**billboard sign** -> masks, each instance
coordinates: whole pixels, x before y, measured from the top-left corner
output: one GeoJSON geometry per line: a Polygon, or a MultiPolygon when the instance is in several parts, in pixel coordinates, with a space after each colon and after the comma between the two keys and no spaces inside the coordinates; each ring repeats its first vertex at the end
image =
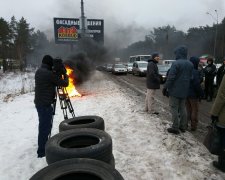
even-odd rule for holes
{"type": "Polygon", "coordinates": [[[58,43],[73,43],[77,41],[78,39],[79,21],[77,19],[67,18],[54,18],[54,28],[55,42],[58,43]]]}
{"type": "MultiPolygon", "coordinates": [[[[79,40],[80,36],[80,31],[81,33],[80,26],[81,22],[80,19],[76,18],[54,18],[54,30],[55,42],[58,43],[74,43],[79,40]]],[[[87,28],[86,32],[88,36],[94,39],[95,41],[104,43],[104,20],[96,19],[87,19],[86,24],[87,22],[87,28]]]]}
{"type": "Polygon", "coordinates": [[[104,20],[94,19],[87,19],[87,30],[88,28],[87,32],[89,33],[90,37],[92,37],[95,41],[100,42],[104,42],[104,20]]]}

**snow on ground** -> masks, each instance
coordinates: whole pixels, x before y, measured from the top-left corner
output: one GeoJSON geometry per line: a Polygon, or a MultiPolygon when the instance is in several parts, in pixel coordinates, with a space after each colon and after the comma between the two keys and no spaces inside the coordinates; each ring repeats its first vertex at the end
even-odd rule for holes
{"type": "MultiPolygon", "coordinates": [[[[153,116],[142,111],[144,105],[142,97],[138,97],[135,93],[128,89],[124,89],[108,79],[100,72],[96,72],[92,79],[79,87],[80,92],[84,94],[84,97],[71,99],[76,116],[89,115],[98,115],[104,118],[105,122],[106,130],[111,136],[113,141],[113,152],[116,164],[116,168],[126,180],[194,180],[207,179],[220,180],[225,179],[225,174],[218,171],[213,167],[211,162],[216,159],[216,156],[212,156],[200,142],[198,142],[190,132],[179,135],[172,135],[167,133],[166,129],[170,126],[171,122],[162,116],[153,116]]],[[[21,180],[27,180],[35,173],[47,165],[45,158],[40,159],[36,157],[38,125],[38,119],[35,107],[33,103],[34,94],[33,89],[34,86],[33,73],[27,73],[21,74],[10,73],[5,76],[0,78],[0,115],[1,119],[0,134],[1,141],[0,158],[0,180],[10,180],[14,179],[21,180]]],[[[58,102],[53,126],[52,135],[58,134],[58,125],[63,119],[63,115],[58,102]]],[[[162,112],[163,107],[159,107],[162,112]]]]}

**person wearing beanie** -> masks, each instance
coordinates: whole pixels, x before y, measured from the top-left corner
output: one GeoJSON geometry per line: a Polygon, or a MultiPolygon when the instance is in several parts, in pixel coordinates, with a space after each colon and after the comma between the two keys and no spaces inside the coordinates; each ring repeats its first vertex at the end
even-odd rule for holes
{"type": "Polygon", "coordinates": [[[151,57],[152,57],[152,59],[148,61],[147,71],[146,78],[147,92],[145,102],[145,111],[149,113],[158,115],[159,113],[156,111],[155,106],[155,94],[157,89],[160,89],[160,77],[159,75],[157,63],[159,62],[160,58],[158,53],[153,53],[151,57]]]}
{"type": "Polygon", "coordinates": [[[211,102],[213,98],[213,94],[214,92],[213,90],[214,78],[216,75],[216,67],[213,63],[213,59],[212,57],[208,57],[207,59],[207,63],[208,65],[204,68],[205,80],[205,100],[206,98],[207,102],[211,102]]]}
{"type": "Polygon", "coordinates": [[[222,65],[218,68],[216,80],[217,82],[217,87],[218,89],[220,85],[222,80],[225,73],[225,58],[224,56],[222,65]]]}
{"type": "Polygon", "coordinates": [[[42,64],[45,64],[49,66],[50,67],[54,66],[53,65],[53,58],[49,55],[45,55],[42,60],[42,64]]]}
{"type": "Polygon", "coordinates": [[[172,64],[166,81],[162,92],[165,97],[168,91],[169,99],[169,105],[171,109],[172,119],[172,123],[173,121],[172,127],[167,129],[169,133],[178,134],[181,132],[185,132],[187,128],[187,115],[186,108],[185,104],[188,93],[190,82],[192,76],[193,68],[193,64],[189,61],[187,59],[187,47],[183,45],[178,47],[177,47],[174,52],[176,57],[175,56],[176,61],[172,64]]]}
{"type": "Polygon", "coordinates": [[[53,58],[49,55],[45,55],[42,60],[42,63],[40,68],[36,71],[35,76],[35,96],[34,101],[35,105],[38,115],[39,119],[38,146],[37,152],[38,158],[41,158],[45,156],[45,145],[51,132],[53,117],[53,109],[52,105],[54,102],[55,97],[56,93],[56,86],[68,87],[68,77],[69,76],[65,75],[64,78],[61,78],[52,71],[53,63],[53,58]]]}

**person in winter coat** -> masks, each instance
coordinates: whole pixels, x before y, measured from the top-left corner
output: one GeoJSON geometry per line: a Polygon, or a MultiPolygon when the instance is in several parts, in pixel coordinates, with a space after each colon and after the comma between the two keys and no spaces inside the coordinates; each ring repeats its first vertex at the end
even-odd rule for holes
{"type": "Polygon", "coordinates": [[[213,90],[214,78],[216,74],[216,67],[213,63],[213,59],[212,57],[208,57],[207,61],[208,65],[204,68],[205,80],[205,99],[209,102],[211,102],[213,97],[213,90]]]}
{"type": "Polygon", "coordinates": [[[198,66],[198,71],[200,78],[200,83],[203,83],[204,79],[204,71],[203,66],[200,62],[198,66]]]}
{"type": "Polygon", "coordinates": [[[225,58],[224,56],[223,63],[218,69],[217,74],[217,79],[216,77],[217,81],[217,87],[219,88],[221,82],[225,73],[225,58]]]}
{"type": "Polygon", "coordinates": [[[210,113],[211,113],[211,118],[213,122],[216,122],[216,125],[218,129],[218,131],[220,135],[220,140],[221,150],[219,155],[218,156],[218,161],[214,161],[213,164],[213,166],[222,171],[225,172],[225,76],[224,76],[221,83],[215,100],[210,113]]]}
{"type": "Polygon", "coordinates": [[[187,59],[187,47],[183,45],[184,46],[177,47],[175,50],[176,60],[172,65],[169,72],[166,82],[164,85],[163,91],[163,95],[166,95],[167,90],[169,94],[169,104],[171,109],[172,119],[173,124],[171,128],[167,128],[169,133],[179,134],[181,130],[181,132],[185,132],[187,128],[187,115],[185,103],[188,93],[190,82],[190,80],[192,76],[193,68],[193,64],[189,61],[187,59]]]}
{"type": "Polygon", "coordinates": [[[160,58],[158,53],[153,53],[152,55],[152,59],[148,61],[147,72],[146,76],[147,92],[145,102],[145,111],[152,114],[160,114],[154,109],[155,107],[155,94],[157,89],[160,89],[160,77],[159,75],[157,63],[159,62],[160,58]]]}
{"type": "Polygon", "coordinates": [[[36,71],[35,76],[35,97],[34,101],[37,111],[39,119],[39,123],[38,144],[38,148],[37,152],[38,158],[44,157],[45,155],[45,145],[48,139],[48,137],[51,132],[53,116],[53,109],[52,105],[54,102],[55,97],[56,93],[56,86],[68,87],[68,76],[64,74],[64,79],[55,74],[52,70],[53,64],[53,59],[50,55],[45,55],[43,58],[41,67],[36,71]]]}
{"type": "Polygon", "coordinates": [[[195,57],[191,57],[190,60],[192,63],[194,67],[194,71],[193,69],[192,75],[188,92],[188,95],[186,101],[187,116],[191,123],[191,130],[194,131],[197,129],[198,121],[198,116],[199,102],[199,98],[202,98],[204,94],[204,93],[201,87],[200,81],[201,78],[198,70],[199,58],[195,57]]]}

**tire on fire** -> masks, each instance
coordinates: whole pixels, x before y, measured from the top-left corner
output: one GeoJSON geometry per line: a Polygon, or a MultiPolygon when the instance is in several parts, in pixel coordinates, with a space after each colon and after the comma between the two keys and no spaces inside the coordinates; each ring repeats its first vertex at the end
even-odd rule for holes
{"type": "Polygon", "coordinates": [[[79,129],[75,129],[71,130],[63,131],[58,134],[57,134],[49,139],[46,144],[46,160],[48,164],[50,164],[61,160],[75,158],[87,158],[99,160],[108,163],[109,165],[112,157],[112,140],[109,134],[108,134],[104,131],[96,129],[88,128],[81,128],[79,129]]]}
{"type": "Polygon", "coordinates": [[[62,121],[59,126],[59,132],[60,132],[73,129],[80,128],[94,128],[102,130],[105,130],[105,126],[103,118],[102,118],[98,116],[82,116],[78,117],[72,118],[62,121]]]}
{"type": "Polygon", "coordinates": [[[29,179],[32,180],[62,180],[69,179],[98,180],[123,180],[123,178],[120,174],[119,172],[109,165],[101,161],[96,160],[92,159],[83,159],[76,158],[74,159],[69,159],[57,162],[50,165],[42,169],[35,174],[29,179]]]}

